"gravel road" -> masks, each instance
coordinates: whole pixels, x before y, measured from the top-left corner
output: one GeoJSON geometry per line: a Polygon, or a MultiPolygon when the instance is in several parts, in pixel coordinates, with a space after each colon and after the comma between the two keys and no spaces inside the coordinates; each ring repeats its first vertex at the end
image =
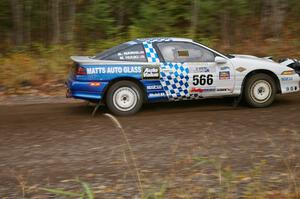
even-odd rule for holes
{"type": "MultiPolygon", "coordinates": [[[[121,123],[130,142],[138,170],[141,176],[141,183],[145,192],[152,192],[164,185],[167,189],[168,198],[205,198],[210,195],[216,198],[225,193],[236,199],[244,195],[259,192],[254,188],[261,187],[260,191],[293,192],[295,186],[300,186],[300,93],[291,95],[279,96],[272,107],[261,109],[253,109],[243,106],[235,108],[231,106],[231,99],[204,100],[192,102],[151,104],[144,107],[142,111],[135,116],[118,118],[121,123]],[[227,185],[233,185],[234,190],[229,189],[227,185]]],[[[124,138],[114,123],[99,110],[95,117],[91,118],[92,107],[83,102],[77,102],[67,103],[66,101],[54,103],[48,101],[44,103],[23,103],[0,105],[0,198],[50,198],[54,196],[39,189],[43,187],[52,188],[59,188],[78,191],[80,186],[71,180],[77,178],[90,184],[97,198],[135,198],[139,194],[136,181],[134,166],[124,138]]]]}

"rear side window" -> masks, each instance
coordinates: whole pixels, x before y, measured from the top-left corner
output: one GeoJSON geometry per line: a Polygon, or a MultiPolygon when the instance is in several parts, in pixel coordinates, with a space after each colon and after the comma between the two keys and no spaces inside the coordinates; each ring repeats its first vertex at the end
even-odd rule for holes
{"type": "Polygon", "coordinates": [[[200,46],[191,43],[183,42],[169,42],[167,43],[158,43],[157,45],[163,57],[165,62],[214,62],[215,57],[214,53],[200,46]]]}
{"type": "Polygon", "coordinates": [[[106,60],[123,61],[141,62],[145,62],[147,61],[143,45],[141,44],[137,44],[124,49],[119,51],[108,56],[102,59],[106,60]]]}
{"type": "Polygon", "coordinates": [[[118,45],[106,50],[103,52],[97,54],[93,57],[91,58],[96,59],[97,59],[101,60],[108,56],[117,52],[121,50],[125,49],[130,46],[132,46],[127,42],[119,45],[118,45]]]}

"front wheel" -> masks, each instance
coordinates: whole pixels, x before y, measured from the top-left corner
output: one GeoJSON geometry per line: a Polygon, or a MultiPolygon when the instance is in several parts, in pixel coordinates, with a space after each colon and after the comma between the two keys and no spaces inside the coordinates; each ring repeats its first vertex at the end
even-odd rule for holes
{"type": "Polygon", "coordinates": [[[275,82],[273,78],[266,74],[258,74],[249,78],[247,82],[246,81],[244,96],[245,94],[245,99],[248,104],[253,107],[260,108],[269,106],[274,102],[276,94],[276,86],[275,82]]]}
{"type": "Polygon", "coordinates": [[[106,97],[106,103],[108,108],[113,114],[122,116],[131,115],[139,111],[143,103],[143,100],[141,88],[136,84],[134,82],[128,81],[119,81],[111,86],[108,91],[106,97]]]}

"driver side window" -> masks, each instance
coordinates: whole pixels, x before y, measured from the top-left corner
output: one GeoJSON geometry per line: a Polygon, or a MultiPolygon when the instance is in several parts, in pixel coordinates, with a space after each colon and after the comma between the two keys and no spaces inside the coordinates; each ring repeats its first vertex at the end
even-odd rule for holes
{"type": "Polygon", "coordinates": [[[158,43],[157,45],[162,55],[165,62],[214,62],[215,57],[214,53],[200,46],[191,43],[183,42],[169,42],[167,43],[158,43]]]}

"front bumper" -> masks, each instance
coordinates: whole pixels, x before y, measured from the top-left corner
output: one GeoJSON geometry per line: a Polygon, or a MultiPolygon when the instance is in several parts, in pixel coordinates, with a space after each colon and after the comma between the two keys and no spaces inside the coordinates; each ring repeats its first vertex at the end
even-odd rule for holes
{"type": "Polygon", "coordinates": [[[67,88],[66,93],[66,97],[70,98],[74,98],[92,101],[98,101],[102,100],[104,93],[106,87],[108,83],[106,82],[100,82],[100,85],[98,86],[93,86],[92,87],[91,82],[85,82],[77,81],[70,79],[65,82],[67,88]]]}
{"type": "Polygon", "coordinates": [[[293,75],[280,75],[279,77],[281,88],[281,93],[285,94],[286,93],[298,92],[300,88],[300,76],[297,74],[293,75]]]}

